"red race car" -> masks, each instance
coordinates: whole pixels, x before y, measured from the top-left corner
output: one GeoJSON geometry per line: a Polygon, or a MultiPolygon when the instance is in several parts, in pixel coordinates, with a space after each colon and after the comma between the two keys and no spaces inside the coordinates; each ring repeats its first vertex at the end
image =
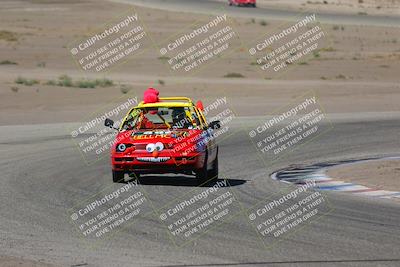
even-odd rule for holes
{"type": "MultiPolygon", "coordinates": [[[[121,123],[114,143],[111,152],[112,173],[114,182],[123,182],[125,173],[139,178],[141,174],[180,173],[184,174],[195,175],[201,183],[218,178],[218,147],[213,137],[213,130],[220,128],[220,121],[214,121],[208,124],[204,116],[201,103],[194,105],[191,99],[184,97],[169,97],[165,98],[157,98],[156,102],[147,103],[143,101],[129,111],[121,123]]],[[[114,122],[109,119],[105,119],[105,126],[113,128],[114,122]]]]}
{"type": "Polygon", "coordinates": [[[249,6],[256,7],[256,0],[229,0],[229,4],[230,6],[234,5],[239,6],[249,6]]]}

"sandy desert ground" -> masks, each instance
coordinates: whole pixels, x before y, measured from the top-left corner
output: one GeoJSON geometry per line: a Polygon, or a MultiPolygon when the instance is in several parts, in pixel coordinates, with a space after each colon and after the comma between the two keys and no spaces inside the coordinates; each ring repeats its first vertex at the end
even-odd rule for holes
{"type": "Polygon", "coordinates": [[[353,14],[369,14],[390,15],[388,14],[399,15],[400,13],[400,2],[397,0],[314,0],[282,0],[284,1],[276,0],[258,0],[258,5],[261,6],[283,9],[302,10],[306,11],[331,12],[353,14]]]}
{"type": "Polygon", "coordinates": [[[392,160],[376,161],[354,164],[346,166],[342,166],[334,167],[328,171],[328,175],[333,178],[343,181],[351,182],[355,184],[360,184],[372,188],[387,190],[398,191],[400,190],[400,183],[399,179],[400,175],[399,161],[394,159],[392,160]]]}

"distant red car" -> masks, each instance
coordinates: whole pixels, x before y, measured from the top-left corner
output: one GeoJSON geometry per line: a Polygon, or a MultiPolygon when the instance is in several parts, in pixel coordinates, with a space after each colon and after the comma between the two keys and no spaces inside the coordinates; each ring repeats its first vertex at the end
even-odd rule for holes
{"type": "MultiPolygon", "coordinates": [[[[196,105],[189,98],[183,97],[160,97],[158,102],[150,103],[141,102],[129,111],[118,129],[118,133],[111,151],[111,159],[113,178],[113,182],[124,182],[124,174],[133,174],[137,178],[142,174],[182,173],[196,176],[200,183],[218,178],[218,147],[213,137],[213,131],[221,126],[219,120],[207,124],[202,108],[202,104],[196,105]]],[[[114,122],[106,118],[105,126],[113,128],[114,122]]]]}
{"type": "Polygon", "coordinates": [[[249,6],[256,7],[256,0],[229,0],[229,5],[244,6],[249,6]]]}

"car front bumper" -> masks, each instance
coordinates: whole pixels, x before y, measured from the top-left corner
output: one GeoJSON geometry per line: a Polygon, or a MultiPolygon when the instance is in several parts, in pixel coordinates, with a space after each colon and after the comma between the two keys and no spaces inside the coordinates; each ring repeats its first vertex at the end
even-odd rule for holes
{"type": "Polygon", "coordinates": [[[123,155],[113,155],[111,159],[112,159],[112,164],[113,170],[118,171],[134,172],[143,173],[177,173],[186,172],[199,169],[203,166],[205,158],[203,153],[198,154],[194,154],[182,156],[183,155],[176,156],[166,155],[162,155],[157,157],[153,157],[148,155],[131,155],[127,156],[123,155]]]}

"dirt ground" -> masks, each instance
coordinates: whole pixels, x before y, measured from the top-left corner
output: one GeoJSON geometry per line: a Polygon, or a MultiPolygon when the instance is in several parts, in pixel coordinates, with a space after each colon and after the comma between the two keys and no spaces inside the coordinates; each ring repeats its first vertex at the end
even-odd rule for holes
{"type": "Polygon", "coordinates": [[[18,258],[6,256],[0,256],[0,262],[2,267],[56,267],[56,265],[49,264],[42,262],[34,261],[18,258]]]}
{"type": "Polygon", "coordinates": [[[308,57],[304,63],[292,66],[282,75],[275,77],[268,76],[255,66],[246,49],[263,35],[277,29],[283,22],[242,19],[231,19],[230,23],[243,42],[243,47],[206,66],[195,75],[186,77],[178,73],[172,73],[161,57],[156,47],[164,40],[175,34],[176,30],[199,21],[207,21],[211,17],[180,12],[176,13],[144,8],[133,9],[141,18],[154,42],[154,47],[149,47],[142,53],[131,58],[104,74],[87,74],[78,69],[68,50],[69,43],[81,39],[89,33],[101,30],[103,24],[121,16],[134,7],[128,5],[103,1],[86,0],[82,1],[52,1],[40,0],[20,1],[2,1],[0,13],[0,67],[0,124],[44,123],[78,121],[95,110],[100,105],[104,105],[122,96],[121,84],[129,85],[130,93],[140,96],[146,87],[153,86],[169,95],[184,95],[203,100],[206,104],[218,97],[225,96],[238,115],[264,115],[284,106],[291,100],[311,90],[315,92],[328,113],[399,111],[400,86],[398,73],[400,69],[399,28],[361,26],[321,25],[327,36],[326,46],[315,56],[308,57]],[[114,82],[113,86],[105,88],[74,88],[49,85],[45,83],[65,74],[73,79],[106,77],[114,82]],[[37,84],[29,86],[15,83],[18,76],[28,79],[37,80],[37,84]],[[225,78],[226,73],[240,73],[243,78],[225,78]],[[86,10],[91,10],[89,17],[86,10]]]}
{"type": "Polygon", "coordinates": [[[400,2],[396,0],[257,0],[259,6],[271,7],[283,9],[292,9],[308,11],[310,10],[320,12],[333,12],[337,13],[360,14],[399,15],[400,13],[400,2]]]}
{"type": "Polygon", "coordinates": [[[395,191],[400,191],[400,163],[398,159],[386,160],[371,161],[360,163],[342,166],[334,167],[327,172],[328,176],[342,181],[351,182],[357,184],[366,186],[371,188],[375,188],[384,190],[395,191]]]}

